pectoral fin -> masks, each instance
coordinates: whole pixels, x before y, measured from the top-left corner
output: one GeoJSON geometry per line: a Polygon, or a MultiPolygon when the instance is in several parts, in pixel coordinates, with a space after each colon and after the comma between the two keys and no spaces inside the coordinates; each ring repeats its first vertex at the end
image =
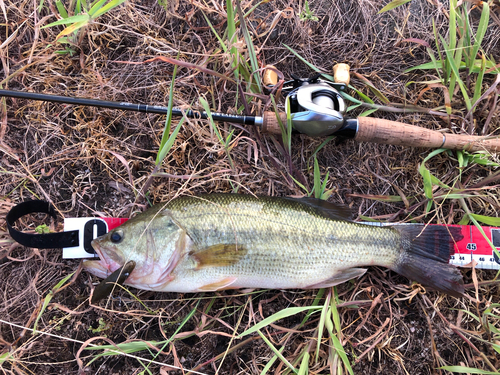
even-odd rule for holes
{"type": "Polygon", "coordinates": [[[236,281],[238,279],[235,277],[226,277],[216,282],[205,285],[197,289],[200,291],[203,291],[210,292],[219,290],[224,289],[228,287],[236,281]]]}
{"type": "Polygon", "coordinates": [[[217,244],[204,249],[191,252],[189,255],[196,263],[196,270],[205,267],[219,267],[232,265],[240,261],[247,253],[247,249],[243,245],[229,244],[217,244]]]}
{"type": "Polygon", "coordinates": [[[352,268],[345,270],[341,271],[326,279],[318,283],[305,287],[305,289],[314,289],[325,288],[337,285],[347,281],[354,278],[359,278],[368,270],[360,268],[352,268]]]}
{"type": "Polygon", "coordinates": [[[98,285],[96,287],[92,295],[91,302],[93,305],[102,299],[108,297],[113,290],[117,284],[123,284],[133,270],[134,270],[136,263],[133,261],[129,261],[124,265],[116,270],[98,285]]]}

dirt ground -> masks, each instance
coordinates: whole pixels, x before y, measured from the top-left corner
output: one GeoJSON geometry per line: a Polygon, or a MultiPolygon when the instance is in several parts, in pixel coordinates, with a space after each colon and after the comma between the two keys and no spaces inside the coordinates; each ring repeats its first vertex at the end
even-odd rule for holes
{"type": "MultiPolygon", "coordinates": [[[[457,224],[466,213],[459,199],[438,199],[431,213],[425,216],[427,200],[419,167],[430,150],[333,139],[322,146],[325,138],[312,138],[294,133],[288,155],[281,138],[261,134],[256,129],[223,123],[216,124],[224,139],[234,130],[229,147],[225,149],[206,120],[186,120],[159,171],[164,175],[148,180],[154,169],[166,116],[8,98],[1,101],[0,154],[0,368],[4,374],[54,374],[67,373],[112,374],[179,374],[188,372],[210,374],[291,373],[286,364],[260,335],[236,336],[276,312],[292,307],[323,305],[326,297],[336,300],[341,330],[335,334],[355,374],[446,374],[439,366],[463,366],[489,371],[500,368],[499,342],[500,314],[490,306],[500,300],[500,289],[495,271],[462,269],[467,297],[455,298],[425,289],[386,269],[373,267],[360,279],[340,285],[334,291],[260,290],[249,293],[234,291],[199,294],[156,293],[131,289],[139,301],[125,291],[116,291],[111,299],[89,307],[88,296],[98,279],[79,269],[79,260],[62,260],[61,249],[39,250],[19,246],[8,236],[4,216],[16,204],[32,198],[51,201],[60,215],[67,217],[129,217],[153,203],[164,202],[179,194],[234,192],[278,196],[302,196],[314,186],[314,155],[320,168],[321,180],[329,173],[326,189],[333,191],[329,201],[349,205],[359,220],[368,217],[383,221],[457,224]],[[104,350],[82,350],[90,345],[115,345],[126,341],[143,346],[144,350],[124,355],[97,356],[104,350]],[[58,282],[77,271],[60,290],[53,290],[58,282]],[[391,201],[376,196],[402,197],[391,201]],[[151,342],[165,342],[155,348],[151,342]]],[[[198,97],[204,97],[214,111],[235,113],[242,105],[242,91],[249,91],[243,76],[240,86],[209,73],[206,68],[233,79],[231,53],[222,49],[218,36],[227,43],[227,13],[225,1],[130,0],[92,21],[69,45],[55,41],[64,26],[39,28],[58,19],[58,1],[1,0],[0,57],[2,64],[2,88],[123,102],[167,105],[174,66],[156,57],[174,58],[206,69],[179,66],[175,80],[174,106],[202,109],[198,97]]],[[[376,104],[416,106],[445,112],[444,90],[421,83],[438,78],[435,71],[404,70],[431,61],[424,47],[407,39],[424,41],[434,48],[433,20],[440,35],[448,35],[448,7],[447,2],[416,0],[384,14],[376,14],[386,2],[309,0],[310,16],[305,15],[305,2],[265,1],[242,1],[241,6],[260,68],[272,63],[286,77],[311,77],[315,72],[287,47],[328,75],[336,62],[351,65],[352,86],[373,99],[376,104]],[[374,95],[367,81],[390,101],[386,104],[374,95]]],[[[319,316],[304,312],[284,318],[260,331],[297,370],[305,352],[310,352],[309,373],[349,374],[325,328],[316,358],[319,316]]],[[[458,179],[457,188],[466,189],[465,205],[475,214],[497,217],[500,209],[497,165],[472,164],[460,168],[457,153],[441,153],[425,163],[430,172],[449,185],[458,179]]],[[[470,130],[459,119],[467,117],[463,97],[458,89],[451,106],[456,117],[432,116],[423,110],[412,113],[377,111],[373,116],[461,134],[470,130]]],[[[492,113],[486,134],[498,135],[500,105],[493,106],[496,92],[475,109],[472,134],[481,134],[486,118],[492,113]]],[[[487,57],[500,62],[500,5],[491,1],[492,18],[482,46],[487,57]]],[[[248,111],[257,114],[270,107],[269,92],[246,94],[248,111]]],[[[50,223],[52,230],[62,230],[62,218],[52,224],[42,216],[22,219],[18,228],[32,232],[37,224],[50,223]]],[[[240,24],[233,45],[244,60],[250,56],[240,24]]],[[[470,9],[472,24],[476,27],[482,11],[470,9]]],[[[494,83],[496,74],[485,75],[484,91],[494,83]]],[[[370,107],[358,107],[347,114],[353,118],[370,107]]],[[[276,104],[284,111],[283,95],[276,104]]],[[[351,88],[346,93],[360,99],[351,88]]],[[[495,154],[489,160],[499,162],[495,154]]]]}

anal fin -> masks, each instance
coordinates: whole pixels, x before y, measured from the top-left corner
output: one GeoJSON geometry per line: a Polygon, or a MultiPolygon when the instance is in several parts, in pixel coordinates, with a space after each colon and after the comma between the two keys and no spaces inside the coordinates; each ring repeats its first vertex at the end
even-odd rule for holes
{"type": "Polygon", "coordinates": [[[201,291],[211,292],[227,288],[237,280],[237,277],[225,277],[213,283],[207,284],[202,286],[197,289],[201,291]]]}
{"type": "Polygon", "coordinates": [[[331,287],[345,282],[351,279],[361,277],[368,270],[361,268],[350,268],[352,269],[343,270],[324,280],[306,287],[303,289],[317,289],[331,287]]]}

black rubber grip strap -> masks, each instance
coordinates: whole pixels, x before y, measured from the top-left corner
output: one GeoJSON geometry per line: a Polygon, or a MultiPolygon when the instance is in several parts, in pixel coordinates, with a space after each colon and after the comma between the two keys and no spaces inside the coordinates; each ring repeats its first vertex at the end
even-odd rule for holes
{"type": "Polygon", "coordinates": [[[79,239],[78,230],[63,232],[44,234],[31,234],[20,232],[12,227],[17,220],[23,216],[33,213],[47,213],[56,220],[57,216],[53,206],[48,202],[40,200],[29,201],[23,202],[13,207],[8,213],[6,217],[7,227],[12,238],[19,243],[24,246],[42,249],[70,247],[79,246],[79,239]]]}

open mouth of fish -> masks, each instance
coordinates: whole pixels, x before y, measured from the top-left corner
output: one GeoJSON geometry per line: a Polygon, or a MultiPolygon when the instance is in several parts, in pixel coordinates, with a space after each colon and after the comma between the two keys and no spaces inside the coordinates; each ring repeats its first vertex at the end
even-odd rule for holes
{"type": "Polygon", "coordinates": [[[92,246],[98,255],[100,259],[98,260],[84,260],[83,263],[84,268],[88,271],[100,278],[105,278],[115,271],[124,265],[119,263],[113,259],[104,252],[98,243],[95,239],[92,243],[92,246]]]}

